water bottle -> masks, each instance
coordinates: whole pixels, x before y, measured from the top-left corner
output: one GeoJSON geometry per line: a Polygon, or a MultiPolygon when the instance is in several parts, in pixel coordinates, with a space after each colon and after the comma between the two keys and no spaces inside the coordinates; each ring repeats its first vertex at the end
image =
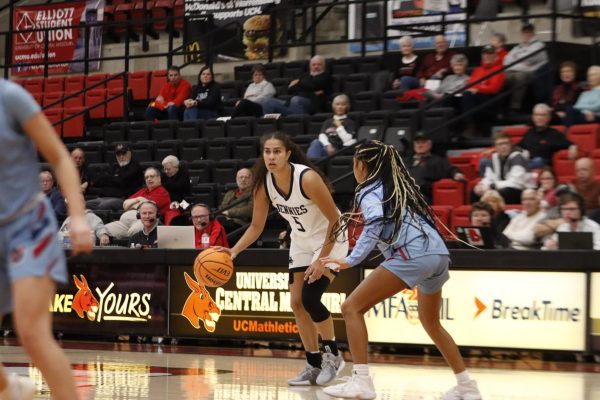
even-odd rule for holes
{"type": "Polygon", "coordinates": [[[201,237],[201,240],[202,248],[208,248],[210,244],[210,238],[208,234],[207,233],[203,233],[201,237]]]}

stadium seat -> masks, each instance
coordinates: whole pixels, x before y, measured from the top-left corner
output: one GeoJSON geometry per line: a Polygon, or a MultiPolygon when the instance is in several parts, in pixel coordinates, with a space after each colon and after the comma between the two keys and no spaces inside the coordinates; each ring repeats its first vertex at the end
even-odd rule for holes
{"type": "Polygon", "coordinates": [[[468,180],[474,179],[478,176],[477,171],[477,165],[475,164],[477,157],[473,156],[463,155],[457,156],[449,156],[448,160],[451,165],[458,167],[468,180]]]}
{"type": "Polygon", "coordinates": [[[348,118],[352,119],[356,125],[357,126],[359,126],[363,125],[363,122],[366,114],[360,111],[351,111],[347,113],[348,117],[348,118]]]}
{"type": "Polygon", "coordinates": [[[258,157],[259,155],[259,138],[250,136],[251,137],[244,137],[238,138],[232,146],[232,158],[245,160],[258,157]]]}
{"type": "Polygon", "coordinates": [[[44,92],[43,94],[43,98],[42,105],[45,109],[50,108],[63,108],[63,102],[62,100],[64,96],[63,92],[44,92]]]}
{"type": "Polygon", "coordinates": [[[283,66],[282,77],[284,77],[292,79],[296,79],[300,77],[304,73],[308,70],[308,60],[299,60],[297,61],[292,61],[288,62],[283,66]]]}
{"type": "Polygon", "coordinates": [[[106,89],[93,89],[85,92],[85,107],[88,108],[89,116],[92,119],[104,119],[106,115],[106,104],[101,104],[106,98],[106,89]]]}
{"type": "Polygon", "coordinates": [[[471,226],[470,219],[470,215],[471,205],[461,205],[453,208],[450,216],[451,226],[452,231],[456,233],[456,227],[461,226],[471,226]]]}
{"type": "Polygon", "coordinates": [[[531,128],[527,126],[511,126],[513,127],[508,127],[502,128],[502,132],[510,136],[511,138],[511,142],[514,144],[518,143],[529,129],[531,128]]]}
{"type": "Polygon", "coordinates": [[[63,103],[65,108],[76,107],[83,107],[85,102],[84,101],[84,95],[85,94],[81,93],[80,94],[72,96],[72,97],[65,98],[63,103]]]}
{"type": "Polygon", "coordinates": [[[111,74],[107,77],[111,79],[107,81],[106,84],[107,89],[118,89],[122,91],[123,91],[124,81],[124,75],[112,74],[111,74]]]}
{"type": "Polygon", "coordinates": [[[277,97],[287,95],[287,92],[290,81],[291,83],[291,78],[286,77],[282,77],[280,78],[276,78],[271,81],[271,82],[275,88],[277,97]]]}
{"type": "Polygon", "coordinates": [[[431,206],[435,214],[439,219],[435,221],[437,227],[440,232],[445,237],[452,237],[447,230],[451,230],[450,217],[452,213],[452,206],[442,206],[438,205],[436,206],[431,206]]]}
{"type": "Polygon", "coordinates": [[[44,79],[42,78],[31,78],[25,80],[23,86],[29,93],[43,93],[44,91],[44,79]]]}
{"type": "Polygon", "coordinates": [[[574,125],[570,127],[567,134],[567,138],[574,143],[578,145],[579,148],[588,152],[589,152],[599,147],[600,143],[600,124],[583,124],[581,125],[574,125]]]}
{"type": "Polygon", "coordinates": [[[233,80],[235,81],[224,81],[220,83],[221,97],[222,100],[237,99],[242,97],[243,93],[241,93],[241,89],[243,82],[233,80]]]}
{"type": "Polygon", "coordinates": [[[118,36],[123,36],[127,33],[133,31],[133,26],[130,26],[130,30],[128,30],[127,21],[131,20],[131,15],[133,4],[127,3],[122,3],[114,5],[113,14],[113,21],[117,24],[113,26],[113,32],[118,36]]]}
{"type": "Polygon", "coordinates": [[[213,182],[214,160],[194,160],[189,162],[188,170],[191,177],[196,177],[193,179],[200,183],[206,183],[213,182]]]}
{"type": "Polygon", "coordinates": [[[145,32],[156,38],[159,38],[153,34],[153,30],[152,23],[150,19],[152,10],[155,6],[155,2],[152,0],[146,0],[146,8],[144,8],[144,0],[136,0],[133,4],[133,6],[130,12],[131,18],[134,22],[133,27],[134,32],[141,34],[145,32]]]}
{"type": "Polygon", "coordinates": [[[322,127],[324,122],[328,119],[332,117],[332,113],[318,113],[311,116],[310,117],[307,123],[306,133],[310,135],[317,135],[322,132],[322,127]]]}
{"type": "MultiPolygon", "coordinates": [[[[63,122],[63,137],[66,138],[85,137],[85,112],[72,118],[63,122]]],[[[63,113],[63,118],[70,117],[86,109],[83,107],[71,107],[69,108],[64,108],[63,113]]]]}
{"type": "Polygon", "coordinates": [[[236,182],[236,176],[238,168],[238,159],[221,159],[216,161],[214,165],[213,176],[213,181],[220,184],[234,182],[236,182]]]}
{"type": "Polygon", "coordinates": [[[125,122],[113,122],[104,126],[103,131],[103,140],[108,143],[122,142],[127,140],[128,135],[129,123],[125,122]]]}
{"type": "Polygon", "coordinates": [[[58,124],[57,123],[62,120],[63,116],[63,109],[61,108],[53,108],[49,109],[43,110],[44,113],[50,122],[53,126],[56,132],[59,136],[62,136],[62,123],[58,124]]]}
{"type": "Polygon", "coordinates": [[[130,145],[133,159],[141,163],[144,162],[154,162],[154,148],[157,142],[151,141],[139,141],[130,145]]]}
{"type": "Polygon", "coordinates": [[[212,209],[216,208],[218,205],[217,201],[218,187],[217,183],[200,183],[196,184],[191,187],[191,195],[193,203],[197,204],[199,203],[208,205],[212,209]]]}
{"type": "Polygon", "coordinates": [[[303,114],[294,114],[285,116],[278,119],[278,125],[279,129],[287,134],[292,137],[299,135],[304,135],[306,132],[307,115],[303,114]]]}
{"type": "Polygon", "coordinates": [[[385,130],[383,138],[383,142],[387,144],[392,145],[402,154],[407,150],[409,150],[411,140],[408,129],[401,127],[389,127],[385,130]]]}
{"type": "Polygon", "coordinates": [[[133,72],[129,73],[128,78],[128,87],[131,91],[133,101],[148,100],[150,72],[148,71],[140,71],[138,72],[133,72]]]}
{"type": "Polygon", "coordinates": [[[172,15],[174,4],[174,0],[158,0],[154,2],[154,6],[151,11],[152,21],[153,19],[152,29],[157,32],[163,32],[168,30],[168,22],[167,18],[172,15]]]}
{"type": "Polygon", "coordinates": [[[152,129],[151,136],[152,139],[158,142],[175,139],[175,132],[177,128],[178,122],[176,121],[161,121],[158,123],[154,124],[152,129]]]}
{"type": "Polygon", "coordinates": [[[449,179],[444,179],[434,182],[432,195],[433,205],[447,205],[457,207],[465,204],[465,192],[464,183],[449,179]]]}
{"type": "Polygon", "coordinates": [[[552,166],[554,171],[557,176],[571,176],[575,175],[575,160],[570,160],[568,157],[568,150],[560,150],[553,154],[552,162],[552,166]]]}
{"type": "Polygon", "coordinates": [[[348,75],[356,73],[356,62],[359,57],[343,57],[332,61],[331,66],[331,73],[335,75],[348,75]]]}
{"type": "Polygon", "coordinates": [[[199,121],[186,121],[178,123],[176,133],[176,138],[184,141],[192,139],[199,139],[201,135],[202,125],[202,121],[198,120],[199,121]]]}
{"type": "Polygon", "coordinates": [[[239,138],[247,136],[252,136],[252,129],[255,117],[236,117],[238,118],[233,118],[227,121],[225,131],[226,129],[226,136],[232,138],[239,138]]]}
{"type": "Polygon", "coordinates": [[[282,77],[282,71],[285,63],[281,62],[271,62],[264,65],[265,77],[268,81],[272,81],[273,79],[282,77]]]}
{"type": "Polygon", "coordinates": [[[87,164],[98,163],[103,163],[104,146],[104,142],[100,142],[96,141],[97,142],[80,142],[75,145],[81,148],[85,154],[85,159],[87,164]]]}
{"type": "Polygon", "coordinates": [[[43,93],[30,93],[31,95],[34,99],[38,105],[42,106],[43,100],[43,93]]]}
{"type": "Polygon", "coordinates": [[[310,144],[313,140],[317,138],[317,135],[310,135],[306,134],[304,135],[297,135],[293,137],[293,141],[305,152],[306,152],[310,144]]]}
{"type": "Polygon", "coordinates": [[[106,118],[113,119],[121,118],[125,115],[124,108],[124,103],[126,95],[123,92],[122,86],[121,88],[113,88],[108,90],[107,98],[116,97],[112,100],[106,104],[106,118]]]}
{"type": "Polygon", "coordinates": [[[399,127],[404,127],[409,128],[412,134],[416,133],[418,129],[419,125],[419,113],[415,110],[400,110],[398,111],[394,111],[390,116],[390,126],[399,127]]]}
{"type": "Polygon", "coordinates": [[[231,152],[232,140],[229,138],[222,137],[218,138],[211,138],[208,142],[206,148],[206,159],[217,161],[217,160],[230,159],[231,157],[231,152]]]}
{"type": "Polygon", "coordinates": [[[345,75],[344,74],[342,82],[342,92],[351,94],[352,95],[356,93],[369,91],[369,76],[364,73],[357,73],[353,74],[345,75]]]}
{"type": "Polygon", "coordinates": [[[362,125],[376,125],[381,127],[386,128],[390,125],[390,119],[392,115],[391,111],[385,110],[377,110],[364,115],[362,125]]]}
{"type": "Polygon", "coordinates": [[[183,142],[182,143],[179,151],[180,159],[189,162],[200,160],[204,159],[205,155],[205,150],[207,143],[207,139],[189,139],[183,142]]]}
{"type": "Polygon", "coordinates": [[[160,91],[162,87],[167,81],[167,70],[156,70],[151,72],[150,81],[149,98],[154,99],[158,96],[160,91]]]}
{"type": "Polygon", "coordinates": [[[179,151],[181,144],[181,140],[164,140],[162,141],[158,141],[154,149],[154,155],[153,159],[159,163],[161,163],[163,159],[167,156],[171,155],[175,156],[179,158],[179,151]]]}
{"type": "Polygon", "coordinates": [[[385,129],[382,125],[363,125],[358,129],[357,136],[357,140],[381,140],[383,136],[383,133],[385,129]]]}
{"type": "Polygon", "coordinates": [[[595,149],[591,151],[590,156],[594,162],[595,166],[596,176],[600,175],[600,149],[595,149]]]}
{"type": "Polygon", "coordinates": [[[225,122],[220,120],[211,119],[205,121],[203,125],[202,133],[202,137],[210,140],[214,138],[225,138],[225,122]]]}
{"type": "Polygon", "coordinates": [[[335,194],[348,195],[353,194],[356,186],[356,182],[353,173],[352,175],[353,156],[337,156],[337,157],[330,159],[327,165],[327,174],[333,185],[335,194]],[[347,175],[346,177],[337,182],[333,182],[345,175],[347,175]]]}
{"type": "Polygon", "coordinates": [[[85,87],[90,90],[94,90],[105,89],[107,88],[107,83],[105,82],[101,82],[108,78],[108,74],[106,73],[99,73],[97,74],[91,74],[86,76],[85,81],[85,87]],[[92,86],[96,85],[99,84],[98,86],[92,87],[92,86]]]}
{"type": "Polygon", "coordinates": [[[64,84],[65,78],[63,77],[49,77],[45,79],[44,88],[44,92],[63,92],[64,90],[64,84]]]}
{"type": "Polygon", "coordinates": [[[130,124],[128,134],[128,141],[135,142],[149,140],[152,136],[153,123],[148,121],[144,121],[142,122],[134,122],[130,124]]]}
{"type": "Polygon", "coordinates": [[[173,23],[174,29],[177,31],[182,31],[184,27],[184,12],[185,0],[176,0],[174,4],[173,11],[174,22],[173,23]]]}
{"type": "Polygon", "coordinates": [[[356,62],[356,71],[359,73],[366,73],[371,74],[376,73],[381,71],[381,57],[375,56],[370,57],[365,57],[359,58],[356,62]]]}
{"type": "Polygon", "coordinates": [[[425,111],[422,120],[422,128],[425,132],[429,132],[433,142],[436,143],[446,143],[450,141],[451,133],[449,127],[446,123],[452,119],[454,115],[454,110],[451,108],[443,108],[432,108],[425,111]]]}
{"type": "Polygon", "coordinates": [[[254,64],[242,64],[244,65],[235,66],[234,69],[234,79],[237,81],[247,82],[251,80],[252,78],[252,73],[251,71],[254,64]]]}
{"type": "Polygon", "coordinates": [[[253,125],[253,132],[254,136],[260,137],[266,134],[274,132],[278,130],[277,119],[269,118],[255,118],[253,125]]]}
{"type": "Polygon", "coordinates": [[[371,91],[366,91],[362,92],[351,94],[351,99],[352,109],[356,111],[360,111],[364,112],[369,113],[373,111],[379,110],[380,96],[379,92],[371,91]]]}
{"type": "Polygon", "coordinates": [[[391,110],[393,111],[400,110],[402,106],[400,102],[396,99],[404,92],[397,90],[389,90],[391,91],[386,91],[382,94],[381,99],[381,109],[386,110],[391,110]]]}
{"type": "Polygon", "coordinates": [[[84,89],[85,85],[85,75],[72,75],[74,76],[69,76],[65,78],[64,87],[65,93],[71,94],[80,91],[84,89]]]}

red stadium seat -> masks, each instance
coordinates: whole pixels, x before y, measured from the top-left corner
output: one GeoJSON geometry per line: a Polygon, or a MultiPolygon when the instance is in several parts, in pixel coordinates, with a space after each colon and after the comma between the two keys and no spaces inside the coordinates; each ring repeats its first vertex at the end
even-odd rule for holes
{"type": "Polygon", "coordinates": [[[178,31],[179,31],[183,30],[184,24],[184,9],[185,1],[183,0],[176,0],[174,6],[173,12],[174,18],[174,29],[178,31]]]}
{"type": "MultiPolygon", "coordinates": [[[[108,102],[106,108],[106,118],[122,118],[124,114],[124,108],[123,110],[124,102],[124,95],[117,98],[108,102]]],[[[108,89],[108,98],[113,97],[117,95],[124,93],[123,92],[122,88],[108,89]]]]}
{"type": "Polygon", "coordinates": [[[37,103],[41,106],[42,106],[43,100],[43,93],[31,93],[31,95],[37,103]]]}
{"type": "Polygon", "coordinates": [[[515,210],[516,211],[522,211],[523,209],[523,205],[521,204],[506,204],[505,207],[505,211],[515,210]]]}
{"type": "Polygon", "coordinates": [[[456,227],[461,226],[471,226],[470,219],[470,214],[471,206],[467,205],[463,205],[455,208],[452,211],[450,219],[451,221],[451,227],[452,231],[456,233],[456,227]]]}
{"type": "Polygon", "coordinates": [[[75,76],[70,76],[65,79],[65,91],[68,95],[69,94],[83,90],[85,86],[85,76],[83,75],[73,75],[75,76]]]}
{"type": "Polygon", "coordinates": [[[134,31],[138,33],[143,33],[144,29],[144,26],[149,26],[147,23],[143,22],[151,17],[151,11],[154,7],[154,1],[150,0],[147,0],[146,5],[146,9],[144,10],[144,0],[137,0],[133,5],[131,12],[131,19],[135,22],[133,26],[134,31]]]}
{"type": "Polygon", "coordinates": [[[100,103],[106,99],[106,89],[88,90],[85,95],[85,107],[89,109],[89,117],[92,119],[100,119],[105,118],[106,108],[106,104],[92,108],[91,107],[99,103],[100,103]]]}
{"type": "Polygon", "coordinates": [[[574,175],[575,173],[575,161],[568,158],[568,150],[561,150],[554,153],[552,162],[554,171],[557,176],[561,176],[574,175]]]}
{"type": "Polygon", "coordinates": [[[64,84],[65,78],[63,77],[50,77],[45,79],[44,90],[46,92],[63,92],[64,90],[64,84]]]}
{"type": "Polygon", "coordinates": [[[61,136],[62,134],[62,124],[54,125],[56,123],[62,120],[63,110],[64,109],[58,108],[53,108],[51,109],[47,109],[43,111],[46,116],[50,122],[53,126],[57,134],[57,135],[61,136]]]}
{"type": "Polygon", "coordinates": [[[126,22],[131,19],[131,11],[134,5],[127,3],[120,4],[114,5],[113,16],[113,21],[116,23],[113,27],[113,32],[117,35],[121,36],[125,35],[127,31],[127,27],[126,22]]]}
{"type": "Polygon", "coordinates": [[[106,73],[97,73],[99,74],[95,74],[87,75],[85,79],[85,85],[87,89],[93,90],[104,89],[107,87],[105,82],[100,85],[93,88],[90,88],[95,84],[97,84],[104,80],[108,79],[108,74],[106,73]]]}
{"type": "Polygon", "coordinates": [[[476,164],[478,161],[478,157],[475,155],[461,155],[457,156],[453,156],[447,157],[451,165],[458,167],[468,180],[473,179],[477,177],[477,168],[476,164]]]}
{"type": "Polygon", "coordinates": [[[453,179],[443,179],[433,183],[433,205],[447,205],[456,207],[465,204],[465,192],[464,183],[452,180],[453,179]]]}
{"type": "Polygon", "coordinates": [[[514,144],[518,143],[529,129],[531,128],[527,126],[514,126],[512,127],[507,127],[502,129],[502,132],[505,133],[511,137],[511,142],[514,144]]]}
{"type": "Polygon", "coordinates": [[[450,229],[450,218],[452,207],[450,206],[432,206],[432,208],[439,220],[436,220],[436,225],[439,231],[445,236],[449,236],[447,230],[450,229]]]}
{"type": "MultiPolygon", "coordinates": [[[[62,91],[58,92],[44,92],[43,95],[43,101],[42,105],[43,107],[47,107],[51,104],[63,99],[64,95],[62,91]]],[[[61,100],[60,102],[53,105],[49,108],[63,108],[63,103],[61,100]]]]}
{"type": "Polygon", "coordinates": [[[33,79],[28,79],[24,81],[24,85],[23,85],[26,90],[31,93],[43,93],[44,91],[44,79],[42,78],[31,78],[33,79]]]}
{"type": "Polygon", "coordinates": [[[167,31],[168,27],[168,22],[166,18],[170,15],[172,15],[174,4],[174,0],[159,0],[155,1],[154,6],[151,11],[152,15],[153,22],[152,29],[158,32],[163,31],[167,31]]]}
{"type": "Polygon", "coordinates": [[[599,147],[600,141],[600,124],[584,124],[580,125],[574,125],[569,128],[567,136],[568,139],[579,146],[580,149],[584,150],[589,152],[599,147]]]}
{"type": "Polygon", "coordinates": [[[575,176],[573,175],[565,175],[563,176],[557,176],[557,182],[560,184],[569,184],[573,182],[575,178],[575,176]]]}
{"type": "Polygon", "coordinates": [[[150,72],[148,71],[140,71],[136,72],[129,73],[128,78],[128,87],[131,91],[133,100],[148,100],[150,72]]]}
{"type": "Polygon", "coordinates": [[[150,87],[149,96],[151,100],[157,97],[162,87],[167,81],[167,70],[157,70],[152,72],[150,79],[150,87]]]}
{"type": "Polygon", "coordinates": [[[477,178],[468,181],[466,187],[465,196],[466,194],[466,203],[470,203],[470,196],[473,189],[482,178],[480,177],[475,177],[477,178]]]}
{"type": "Polygon", "coordinates": [[[117,74],[114,74],[108,77],[112,78],[106,83],[106,87],[108,90],[112,89],[116,89],[123,90],[123,84],[124,80],[123,75],[121,75],[117,77],[115,75],[117,74]]]}
{"type": "Polygon", "coordinates": [[[83,107],[84,105],[84,95],[85,94],[81,93],[79,94],[74,96],[66,99],[64,101],[64,107],[66,108],[79,107],[83,107]]]}
{"type": "Polygon", "coordinates": [[[594,162],[595,166],[596,176],[600,175],[600,149],[594,149],[590,154],[590,156],[594,162]]]}
{"type": "MultiPolygon", "coordinates": [[[[84,113],[73,118],[68,120],[63,123],[63,137],[67,138],[80,137],[84,137],[84,113]]],[[[65,108],[63,113],[64,119],[76,113],[84,110],[84,107],[73,107],[69,108],[65,108]]]]}

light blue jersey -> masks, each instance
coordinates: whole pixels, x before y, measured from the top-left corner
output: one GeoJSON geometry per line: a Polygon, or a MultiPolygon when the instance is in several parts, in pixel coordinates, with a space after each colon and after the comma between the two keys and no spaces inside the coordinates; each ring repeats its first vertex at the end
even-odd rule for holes
{"type": "Polygon", "coordinates": [[[35,197],[40,192],[39,173],[39,165],[34,144],[22,131],[20,126],[40,111],[40,107],[28,92],[20,86],[12,82],[0,79],[0,183],[1,187],[0,194],[0,223],[16,213],[35,197]]]}
{"type": "Polygon", "coordinates": [[[405,260],[409,260],[429,255],[448,255],[449,253],[441,236],[423,217],[416,215],[414,217],[404,212],[403,222],[399,232],[393,232],[394,223],[384,223],[369,224],[369,222],[383,216],[383,186],[381,181],[377,181],[361,190],[359,195],[361,212],[365,221],[365,226],[351,254],[345,259],[351,266],[355,266],[362,262],[371,251],[377,246],[386,259],[398,256],[405,260]],[[391,246],[381,240],[382,237],[387,238],[391,237],[395,238],[391,246]]]}

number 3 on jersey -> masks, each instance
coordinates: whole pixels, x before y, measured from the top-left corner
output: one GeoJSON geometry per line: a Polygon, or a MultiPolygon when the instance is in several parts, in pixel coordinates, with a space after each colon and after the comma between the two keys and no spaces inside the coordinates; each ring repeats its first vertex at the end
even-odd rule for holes
{"type": "Polygon", "coordinates": [[[299,219],[297,216],[292,216],[292,217],[297,225],[297,227],[298,231],[302,232],[306,232],[305,228],[304,228],[299,219]]]}

